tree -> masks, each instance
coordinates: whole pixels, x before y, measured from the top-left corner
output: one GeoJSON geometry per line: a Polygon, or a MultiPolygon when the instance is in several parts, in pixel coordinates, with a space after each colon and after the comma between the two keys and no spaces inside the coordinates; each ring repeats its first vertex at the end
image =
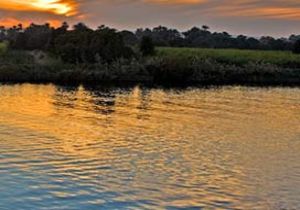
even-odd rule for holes
{"type": "Polygon", "coordinates": [[[298,40],[300,39],[300,35],[297,35],[293,34],[288,38],[290,42],[294,43],[298,40]]]}
{"type": "Polygon", "coordinates": [[[68,31],[56,38],[54,47],[56,55],[62,58],[63,61],[71,63],[94,63],[100,57],[103,61],[107,62],[111,62],[116,60],[120,58],[130,58],[133,56],[133,52],[130,47],[125,46],[122,35],[115,30],[105,26],[102,26],[95,30],[90,29],[86,30],[76,30],[68,31]]]}
{"type": "Polygon", "coordinates": [[[204,31],[207,31],[211,28],[209,26],[205,25],[203,25],[202,28],[204,31]]]}
{"type": "Polygon", "coordinates": [[[142,55],[150,55],[154,53],[154,46],[187,47],[220,48],[254,49],[269,50],[287,50],[297,52],[297,45],[296,41],[300,39],[300,35],[292,35],[288,38],[276,38],[266,36],[259,39],[242,35],[238,36],[233,36],[226,32],[211,32],[209,26],[204,25],[200,28],[194,27],[184,32],[163,26],[154,27],[153,29],[145,28],[137,29],[135,33],[128,31],[123,31],[119,32],[115,29],[102,25],[95,29],[90,28],[83,23],[79,23],[70,28],[65,21],[61,26],[56,28],[52,27],[48,24],[32,24],[28,27],[24,27],[20,24],[9,28],[0,25],[0,42],[8,42],[11,49],[26,50],[41,50],[53,53],[60,57],[67,62],[91,63],[95,62],[95,56],[109,62],[121,58],[130,58],[133,54],[133,48],[139,45],[142,55]]]}
{"type": "Polygon", "coordinates": [[[293,52],[293,53],[298,54],[300,54],[300,40],[297,40],[294,45],[293,52]]]}
{"type": "Polygon", "coordinates": [[[21,45],[17,47],[22,49],[29,50],[48,50],[51,44],[51,43],[53,28],[51,28],[49,24],[45,23],[47,24],[42,25],[32,24],[27,28],[25,30],[23,34],[23,32],[19,32],[19,36],[22,36],[21,41],[17,39],[19,44],[23,45],[21,45]],[[22,44],[22,40],[24,40],[24,43],[22,44]]]}
{"type": "Polygon", "coordinates": [[[154,46],[152,38],[148,37],[143,37],[140,44],[140,51],[142,52],[143,56],[146,56],[153,55],[155,51],[155,46],[154,46]]]}
{"type": "Polygon", "coordinates": [[[75,31],[82,32],[91,30],[88,26],[83,23],[80,22],[80,23],[74,25],[73,28],[75,31]]]}
{"type": "Polygon", "coordinates": [[[183,32],[183,34],[185,37],[186,45],[190,47],[206,47],[210,48],[215,46],[215,44],[212,40],[216,34],[219,37],[219,34],[215,33],[215,34],[211,34],[211,32],[206,29],[201,29],[197,27],[194,27],[189,30],[185,32],[183,32]]]}
{"type": "Polygon", "coordinates": [[[134,46],[138,44],[138,40],[136,36],[133,32],[125,30],[121,31],[120,33],[123,38],[123,42],[124,40],[125,45],[130,46],[134,46]]]}
{"type": "Polygon", "coordinates": [[[0,26],[0,40],[1,42],[5,40],[6,38],[6,28],[4,26],[0,26]]]}

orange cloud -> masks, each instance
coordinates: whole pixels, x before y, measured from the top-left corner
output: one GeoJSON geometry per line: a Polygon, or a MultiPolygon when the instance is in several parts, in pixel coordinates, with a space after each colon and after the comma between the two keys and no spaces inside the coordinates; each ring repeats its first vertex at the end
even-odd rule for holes
{"type": "Polygon", "coordinates": [[[206,0],[145,0],[145,2],[155,3],[164,4],[188,4],[186,5],[193,4],[197,4],[206,2],[206,0]]]}
{"type": "MultiPolygon", "coordinates": [[[[294,8],[276,7],[270,7],[268,8],[262,8],[257,10],[257,14],[261,16],[266,16],[270,18],[275,18],[293,20],[300,20],[300,8],[294,8]]],[[[254,13],[253,15],[255,15],[254,13]]]]}
{"type": "MultiPolygon", "coordinates": [[[[32,22],[33,21],[25,20],[21,20],[14,18],[1,18],[0,21],[1,24],[0,25],[3,26],[8,27],[15,26],[21,23],[24,27],[25,27],[29,26],[32,22]]],[[[51,26],[56,27],[60,26],[62,21],[58,20],[52,19],[54,20],[49,20],[45,21],[51,25],[51,26]]],[[[44,24],[45,22],[40,22],[41,23],[39,24],[44,24]]],[[[35,23],[39,23],[39,22],[35,22],[35,23]]]]}
{"type": "Polygon", "coordinates": [[[280,6],[265,4],[260,5],[259,3],[253,3],[246,1],[239,1],[226,5],[219,6],[212,8],[206,12],[215,12],[212,14],[217,14],[222,16],[226,16],[231,17],[229,16],[260,18],[276,19],[293,20],[300,20],[300,6],[298,5],[290,5],[287,3],[293,3],[293,1],[291,1],[287,2],[286,6],[280,6]]]}
{"type": "Polygon", "coordinates": [[[0,4],[0,8],[2,9],[14,11],[33,11],[48,12],[59,15],[63,15],[68,16],[76,14],[77,10],[77,5],[75,1],[73,0],[26,0],[28,1],[20,0],[7,0],[5,1],[1,1],[0,4]]]}
{"type": "Polygon", "coordinates": [[[227,9],[223,8],[221,9],[221,13],[226,16],[230,16],[249,17],[263,17],[275,19],[279,19],[296,20],[300,20],[300,8],[291,8],[273,7],[270,7],[266,8],[262,8],[242,9],[232,9],[234,8],[227,9]]]}
{"type": "Polygon", "coordinates": [[[17,24],[21,23],[25,26],[27,26],[31,23],[28,21],[24,21],[18,20],[14,18],[3,18],[1,19],[0,20],[1,26],[9,27],[15,25],[19,25],[17,24]]]}

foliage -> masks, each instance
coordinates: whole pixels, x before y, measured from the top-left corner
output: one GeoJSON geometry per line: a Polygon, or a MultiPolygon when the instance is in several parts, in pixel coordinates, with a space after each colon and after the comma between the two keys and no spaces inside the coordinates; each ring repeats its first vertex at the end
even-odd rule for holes
{"type": "Polygon", "coordinates": [[[11,48],[22,50],[42,50],[51,52],[69,62],[95,62],[94,56],[98,54],[106,60],[111,61],[128,55],[132,56],[128,47],[140,46],[144,36],[151,38],[155,46],[174,47],[207,48],[222,48],[247,49],[270,50],[278,50],[291,51],[296,41],[300,39],[300,35],[292,35],[288,38],[275,38],[268,36],[264,36],[260,38],[249,37],[242,35],[234,36],[226,32],[211,32],[209,26],[205,25],[199,28],[193,27],[186,31],[181,32],[176,29],[167,28],[163,26],[159,26],[152,29],[137,29],[134,33],[126,30],[119,32],[115,29],[109,28],[102,25],[95,30],[90,28],[83,23],[75,24],[70,30],[68,25],[65,21],[60,27],[56,28],[52,27],[48,24],[38,25],[32,23],[29,27],[25,28],[20,24],[10,28],[0,27],[0,41],[9,41],[11,48]],[[66,59],[67,55],[75,56],[75,57],[66,59]]]}
{"type": "Polygon", "coordinates": [[[152,38],[148,37],[143,37],[141,41],[140,48],[141,54],[142,52],[143,56],[146,56],[153,55],[155,51],[155,47],[153,43],[152,38]]]}
{"type": "Polygon", "coordinates": [[[136,34],[137,37],[140,41],[143,36],[147,36],[152,38],[155,45],[163,47],[177,47],[210,48],[225,48],[248,49],[273,50],[292,50],[294,42],[300,38],[300,36],[293,35],[288,38],[282,38],[276,39],[272,37],[266,36],[259,38],[250,37],[242,35],[234,36],[226,32],[211,32],[209,26],[204,25],[200,28],[196,27],[193,27],[187,31],[181,32],[175,29],[170,29],[166,27],[160,26],[156,27],[152,29],[147,28],[145,29],[137,29],[136,34]]]}
{"type": "Polygon", "coordinates": [[[5,54],[7,51],[7,46],[8,48],[7,43],[4,42],[0,42],[0,56],[5,54]]]}
{"type": "Polygon", "coordinates": [[[96,57],[99,56],[107,62],[111,62],[120,58],[131,58],[133,55],[131,48],[125,45],[122,35],[114,29],[109,28],[101,25],[97,30],[92,30],[82,23],[77,24],[73,26],[73,30],[68,30],[68,24],[64,22],[60,28],[53,28],[48,24],[40,25],[32,24],[28,27],[24,29],[21,25],[9,29],[4,33],[8,35],[6,38],[11,44],[11,48],[18,50],[41,50],[52,53],[66,62],[73,63],[92,63],[96,62],[96,57]]]}
{"type": "Polygon", "coordinates": [[[127,31],[118,32],[117,30],[104,26],[92,29],[82,23],[76,24],[71,30],[66,22],[61,27],[53,28],[49,24],[39,25],[33,24],[26,28],[20,25],[8,29],[0,27],[0,81],[35,82],[61,82],[66,83],[75,82],[80,83],[103,82],[127,82],[159,84],[188,84],[192,83],[203,84],[300,84],[300,55],[294,54],[290,51],[273,51],[277,50],[290,50],[295,43],[295,53],[300,49],[299,36],[294,35],[287,39],[277,39],[270,37],[263,37],[259,39],[248,37],[242,35],[234,37],[227,33],[210,32],[208,25],[201,28],[194,27],[186,32],[181,32],[161,26],[151,29],[139,29],[134,33],[127,31]],[[171,47],[158,47],[156,56],[154,54],[154,46],[173,46],[171,47]],[[7,45],[2,43],[10,43],[7,50],[7,45]],[[226,49],[234,47],[240,49],[226,49]],[[210,49],[212,48],[224,48],[222,49],[210,49]]]}
{"type": "Polygon", "coordinates": [[[71,63],[92,63],[96,62],[96,57],[99,56],[103,59],[108,62],[112,62],[112,61],[122,57],[125,58],[132,58],[133,54],[132,50],[124,44],[123,40],[121,35],[114,30],[106,27],[101,27],[94,31],[78,27],[79,29],[71,31],[68,31],[64,34],[58,37],[55,41],[54,48],[57,55],[61,57],[63,61],[71,63]]]}
{"type": "Polygon", "coordinates": [[[296,41],[293,49],[293,53],[298,54],[300,54],[300,39],[296,41]]]}
{"type": "Polygon", "coordinates": [[[1,56],[0,63],[1,65],[6,64],[17,65],[30,64],[34,64],[34,57],[31,55],[23,51],[16,50],[12,51],[13,50],[8,50],[7,52],[2,55],[1,56]]]}
{"type": "Polygon", "coordinates": [[[132,32],[130,31],[124,30],[120,32],[120,36],[121,35],[126,46],[134,46],[138,44],[138,39],[136,35],[132,32]]]}
{"type": "Polygon", "coordinates": [[[111,62],[108,62],[98,57],[96,63],[86,63],[68,64],[53,60],[41,63],[37,63],[32,55],[23,51],[9,51],[7,56],[2,56],[0,60],[0,81],[19,82],[46,82],[65,83],[87,83],[87,84],[104,82],[125,83],[144,83],[149,84],[172,85],[194,84],[209,85],[215,84],[219,85],[226,84],[238,84],[243,85],[247,84],[256,85],[300,85],[300,68],[293,68],[276,65],[262,60],[258,61],[250,61],[238,64],[218,61],[214,58],[197,55],[191,56],[182,56],[162,55],[136,59],[117,59],[111,62]]]}

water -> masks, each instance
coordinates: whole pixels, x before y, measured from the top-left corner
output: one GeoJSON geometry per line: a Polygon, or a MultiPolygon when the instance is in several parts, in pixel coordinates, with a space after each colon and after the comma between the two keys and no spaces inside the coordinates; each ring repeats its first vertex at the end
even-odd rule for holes
{"type": "Polygon", "coordinates": [[[183,209],[300,209],[300,88],[247,88],[241,87],[172,89],[122,88],[104,88],[92,89],[81,87],[74,88],[49,85],[4,85],[0,86],[0,209],[183,209]]]}

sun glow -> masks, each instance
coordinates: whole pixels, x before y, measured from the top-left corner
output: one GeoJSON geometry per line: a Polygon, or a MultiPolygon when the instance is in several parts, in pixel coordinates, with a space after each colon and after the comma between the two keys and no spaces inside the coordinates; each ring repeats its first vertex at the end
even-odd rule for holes
{"type": "Polygon", "coordinates": [[[31,3],[33,7],[34,7],[38,8],[52,11],[58,14],[63,14],[70,15],[73,9],[71,4],[68,4],[68,2],[65,3],[57,0],[36,0],[31,3]]]}
{"type": "Polygon", "coordinates": [[[0,2],[0,8],[19,11],[35,11],[50,12],[55,14],[62,15],[70,16],[75,14],[76,12],[76,3],[72,0],[31,0],[27,1],[19,0],[11,0],[4,2],[0,2]]]}

